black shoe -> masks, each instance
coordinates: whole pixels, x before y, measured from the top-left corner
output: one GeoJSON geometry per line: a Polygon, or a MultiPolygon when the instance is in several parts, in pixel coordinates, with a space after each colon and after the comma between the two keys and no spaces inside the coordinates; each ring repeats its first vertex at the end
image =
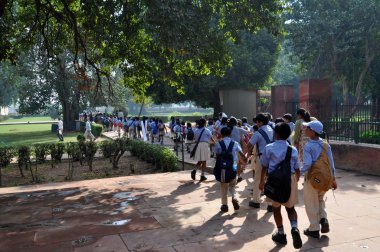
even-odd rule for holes
{"type": "Polygon", "coordinates": [[[234,210],[239,210],[240,207],[239,203],[237,199],[233,198],[232,201],[232,205],[233,203],[234,210]]]}
{"type": "Polygon", "coordinates": [[[228,212],[228,206],[226,205],[222,205],[220,209],[220,211],[224,212],[228,212]]]}
{"type": "Polygon", "coordinates": [[[272,234],[272,240],[277,243],[282,245],[286,245],[287,243],[286,234],[280,234],[279,232],[275,232],[277,233],[272,234]]]}
{"type": "Polygon", "coordinates": [[[239,183],[244,179],[242,177],[238,177],[237,182],[238,183],[239,183]]]}
{"type": "Polygon", "coordinates": [[[273,212],[273,209],[272,205],[268,205],[267,208],[267,212],[273,212]]]}
{"type": "Polygon", "coordinates": [[[320,221],[321,227],[321,233],[328,233],[329,231],[329,223],[327,219],[326,218],[322,218],[320,221]]]}
{"type": "Polygon", "coordinates": [[[302,242],[298,228],[294,227],[291,230],[291,232],[293,240],[293,245],[295,249],[298,249],[302,247],[302,242]]]}
{"type": "Polygon", "coordinates": [[[310,231],[309,229],[305,229],[304,232],[304,234],[310,237],[319,239],[320,235],[319,237],[319,231],[310,231]]]}
{"type": "Polygon", "coordinates": [[[260,208],[260,203],[257,203],[253,201],[250,201],[249,204],[250,207],[256,208],[260,208]]]}
{"type": "Polygon", "coordinates": [[[196,170],[192,170],[191,172],[191,176],[192,180],[195,180],[196,170]]]}
{"type": "Polygon", "coordinates": [[[207,177],[203,176],[200,177],[200,182],[207,180],[207,177]]]}

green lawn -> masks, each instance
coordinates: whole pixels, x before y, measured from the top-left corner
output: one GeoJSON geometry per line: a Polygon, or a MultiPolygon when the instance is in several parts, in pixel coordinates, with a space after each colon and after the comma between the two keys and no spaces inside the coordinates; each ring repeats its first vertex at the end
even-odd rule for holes
{"type": "Polygon", "coordinates": [[[14,122],[26,122],[31,121],[29,122],[38,121],[53,121],[53,119],[49,116],[10,116],[9,118],[1,122],[1,123],[14,122]]]}
{"type": "MultiPolygon", "coordinates": [[[[37,143],[41,143],[58,142],[58,138],[56,134],[51,132],[51,124],[39,124],[35,125],[32,124],[28,125],[0,125],[0,146],[26,145],[36,144],[37,143]]],[[[65,142],[71,142],[76,141],[76,138],[79,133],[77,132],[72,132],[68,133],[64,133],[65,142]]]]}

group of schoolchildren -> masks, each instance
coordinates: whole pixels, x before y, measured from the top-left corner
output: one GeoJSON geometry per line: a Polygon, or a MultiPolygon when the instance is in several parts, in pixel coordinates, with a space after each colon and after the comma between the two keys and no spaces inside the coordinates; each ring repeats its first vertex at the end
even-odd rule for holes
{"type": "Polygon", "coordinates": [[[105,116],[101,117],[101,121],[105,131],[114,131],[119,132],[119,138],[123,129],[125,137],[136,139],[144,138],[142,123],[144,125],[146,137],[151,140],[152,143],[156,142],[163,144],[163,139],[166,133],[168,132],[166,127],[162,120],[151,117],[153,118],[142,117],[140,120],[140,117],[126,117],[128,116],[119,117],[116,115],[111,116],[105,116]]]}
{"type": "Polygon", "coordinates": [[[206,162],[214,151],[216,155],[216,164],[214,170],[215,178],[221,183],[221,199],[222,205],[220,211],[228,212],[227,195],[228,190],[232,197],[232,205],[236,211],[240,208],[235,189],[236,184],[242,180],[242,167],[250,160],[253,170],[253,188],[252,199],[248,205],[254,208],[260,208],[262,195],[266,194],[267,212],[273,212],[277,230],[272,236],[272,240],[279,244],[286,245],[287,241],[281,214],[281,206],[285,207],[291,227],[291,232],[294,248],[298,249],[302,247],[302,241],[297,222],[297,213],[294,206],[298,203],[298,183],[300,175],[304,175],[303,192],[306,212],[310,223],[309,227],[304,230],[304,235],[315,238],[320,238],[320,233],[329,233],[329,226],[324,199],[325,192],[331,189],[335,190],[337,186],[335,179],[335,169],[330,145],[320,136],[324,136],[322,123],[312,116],[305,109],[298,109],[297,114],[297,122],[293,123],[291,114],[286,114],[272,122],[272,116],[268,113],[260,113],[253,120],[255,125],[249,126],[246,118],[239,120],[233,117],[228,118],[224,113],[219,113],[219,118],[215,123],[210,119],[207,126],[204,118],[196,122],[197,127],[194,131],[192,142],[194,146],[192,155],[197,162],[196,167],[191,172],[191,179],[196,180],[197,168],[201,170],[200,182],[207,180],[205,174],[206,162]]]}

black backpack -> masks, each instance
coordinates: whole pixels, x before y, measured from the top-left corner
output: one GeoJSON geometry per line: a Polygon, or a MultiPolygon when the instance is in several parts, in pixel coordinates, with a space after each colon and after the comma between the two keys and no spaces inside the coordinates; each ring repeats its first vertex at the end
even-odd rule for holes
{"type": "Polygon", "coordinates": [[[190,126],[188,129],[187,127],[187,135],[186,136],[187,140],[194,140],[194,132],[190,126]]]}
{"type": "Polygon", "coordinates": [[[219,142],[220,145],[222,150],[221,154],[217,155],[216,162],[213,172],[217,181],[225,183],[228,183],[235,179],[236,179],[237,173],[237,172],[233,170],[233,165],[234,161],[232,153],[232,150],[234,145],[234,141],[231,141],[227,149],[225,144],[223,140],[219,142]]]}
{"type": "Polygon", "coordinates": [[[267,180],[264,187],[264,193],[266,196],[274,201],[281,203],[285,203],[289,200],[291,192],[291,165],[290,163],[292,151],[292,147],[288,146],[285,159],[279,164],[276,170],[268,174],[267,180]]]}
{"type": "MultiPolygon", "coordinates": [[[[266,141],[266,145],[268,145],[268,144],[273,142],[273,140],[271,141],[268,136],[266,132],[264,130],[260,129],[258,129],[258,131],[262,136],[265,140],[266,141]]],[[[257,144],[257,152],[261,155],[262,153],[260,152],[258,142],[257,144]]]]}

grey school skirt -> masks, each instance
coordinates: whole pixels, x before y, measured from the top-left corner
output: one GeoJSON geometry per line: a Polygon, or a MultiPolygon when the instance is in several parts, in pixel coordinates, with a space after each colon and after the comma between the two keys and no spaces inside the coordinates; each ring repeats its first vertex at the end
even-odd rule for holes
{"type": "Polygon", "coordinates": [[[199,142],[198,146],[196,150],[196,152],[193,158],[196,161],[205,161],[209,160],[210,156],[209,143],[203,142],[199,142]]]}

